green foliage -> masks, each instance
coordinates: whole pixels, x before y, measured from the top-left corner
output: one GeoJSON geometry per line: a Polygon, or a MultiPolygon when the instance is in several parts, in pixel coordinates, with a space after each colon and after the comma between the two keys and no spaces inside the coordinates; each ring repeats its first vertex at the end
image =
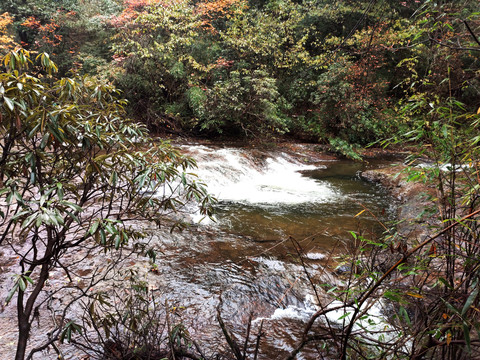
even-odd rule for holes
{"type": "Polygon", "coordinates": [[[475,39],[466,29],[467,24],[475,34],[478,24],[478,16],[470,0],[462,7],[445,4],[383,1],[342,1],[336,4],[326,1],[271,0],[248,4],[244,1],[216,1],[126,2],[122,5],[116,0],[61,1],[54,4],[39,0],[28,6],[17,0],[6,0],[0,7],[0,11],[10,11],[15,18],[18,38],[40,51],[49,51],[59,66],[59,75],[64,75],[72,68],[79,73],[112,79],[129,100],[128,111],[153,129],[164,124],[182,126],[188,130],[261,136],[281,132],[301,135],[311,139],[327,141],[330,136],[355,144],[367,144],[400,127],[408,131],[408,125],[398,121],[397,114],[387,110],[412,87],[433,93],[427,82],[436,84],[435,92],[445,98],[449,88],[444,80],[447,67],[451,69],[451,93],[471,109],[478,96],[478,61],[471,53],[452,52],[448,46],[468,49],[476,46],[475,39]],[[249,90],[239,90],[257,70],[262,71],[263,87],[272,89],[272,96],[260,95],[266,101],[253,112],[254,119],[239,120],[239,110],[249,90]],[[227,111],[232,110],[231,119],[214,119],[206,113],[204,107],[218,103],[227,111]],[[443,47],[435,49],[434,58],[426,41],[442,42],[443,47]],[[31,15],[37,19],[30,26],[22,25],[31,15]],[[226,92],[231,91],[235,93],[228,101],[235,102],[228,108],[226,92]],[[256,134],[242,128],[255,127],[262,127],[256,134]],[[208,99],[203,99],[197,88],[202,89],[208,99]],[[417,62],[405,67],[408,58],[417,62]],[[463,22],[454,20],[461,13],[463,22]],[[421,86],[417,84],[421,77],[425,80],[421,86]],[[272,79],[273,84],[266,84],[266,79],[272,79]]]}
{"type": "MultiPolygon", "coordinates": [[[[82,2],[67,0],[54,1],[34,0],[28,2],[13,0],[8,0],[0,4],[0,14],[4,11],[9,12],[15,19],[15,30],[17,42],[32,50],[49,53],[58,65],[60,76],[66,76],[71,69],[77,71],[81,69],[84,57],[95,58],[97,62],[110,61],[111,57],[109,42],[109,38],[112,34],[111,28],[106,21],[107,18],[119,12],[122,8],[116,0],[87,0],[82,2]]],[[[98,70],[89,63],[83,72],[93,74],[98,70]]]]}
{"type": "MultiPolygon", "coordinates": [[[[382,123],[386,118],[382,112],[387,104],[379,105],[386,94],[385,77],[375,75],[375,71],[383,66],[383,50],[379,51],[382,56],[372,56],[370,61],[343,56],[329,65],[332,52],[322,42],[327,35],[317,28],[317,17],[334,16],[329,4],[300,3],[288,1],[266,1],[261,7],[243,8],[240,1],[225,17],[224,11],[205,15],[205,4],[194,5],[183,1],[166,6],[154,4],[136,13],[135,21],[130,21],[116,37],[115,52],[122,71],[114,75],[117,83],[132,103],[133,114],[138,114],[150,126],[161,124],[163,115],[173,116],[184,128],[199,131],[206,131],[210,134],[225,133],[250,137],[289,132],[299,132],[319,137],[333,136],[355,143],[366,144],[382,135],[387,127],[382,123]],[[368,79],[362,79],[364,70],[369,73],[368,79]]],[[[363,32],[349,46],[361,48],[367,35],[363,32]]],[[[341,7],[345,19],[353,12],[353,7],[341,7]]],[[[330,44],[335,42],[329,32],[330,44]]]]}
{"type": "Polygon", "coordinates": [[[204,118],[208,115],[205,108],[207,100],[207,96],[204,90],[197,86],[193,86],[188,90],[186,94],[188,99],[188,104],[192,111],[194,115],[200,118],[204,118]]]}
{"type": "Polygon", "coordinates": [[[344,140],[337,138],[330,138],[329,140],[330,144],[334,151],[335,151],[349,158],[356,160],[360,160],[362,159],[360,155],[356,152],[351,144],[344,140]]]}
{"type": "Polygon", "coordinates": [[[264,135],[270,133],[283,133],[288,130],[288,120],[284,115],[284,110],[288,106],[278,92],[274,79],[268,77],[265,71],[256,70],[251,73],[236,71],[232,71],[228,80],[215,83],[213,89],[208,89],[205,110],[205,121],[201,123],[201,128],[216,131],[225,131],[239,135],[251,136],[264,135]]]}
{"type": "Polygon", "coordinates": [[[235,58],[243,58],[254,66],[258,66],[276,77],[292,71],[299,67],[315,65],[315,60],[304,47],[308,36],[309,28],[304,26],[303,22],[308,8],[290,1],[269,1],[262,10],[255,10],[239,14],[232,19],[226,32],[221,34],[224,45],[233,51],[235,58]]]}
{"type": "MultiPolygon", "coordinates": [[[[149,220],[160,226],[163,215],[176,211],[190,202],[199,202],[202,214],[210,214],[210,199],[201,183],[186,179],[185,171],[194,165],[193,160],[183,157],[167,143],[159,143],[149,137],[145,127],[124,118],[125,101],[117,98],[118,92],[110,84],[97,82],[87,77],[63,78],[57,81],[50,75],[56,68],[47,55],[40,55],[34,60],[24,49],[6,55],[2,60],[5,70],[0,73],[0,127],[2,136],[0,166],[0,197],[3,204],[0,222],[2,232],[0,245],[11,247],[19,255],[18,264],[21,274],[16,279],[7,301],[16,293],[19,323],[30,324],[33,314],[33,307],[52,270],[58,268],[68,272],[63,263],[64,253],[87,245],[102,248],[106,251],[120,248],[143,237],[144,233],[132,224],[132,220],[149,220]],[[32,280],[33,291],[28,292],[25,285],[32,280]],[[34,67],[37,61],[41,67],[34,67]]],[[[20,328],[18,357],[23,358],[29,333],[29,326],[20,328]]],[[[78,329],[73,326],[66,328],[66,340],[78,329]]]]}
{"type": "MultiPolygon", "coordinates": [[[[478,144],[478,106],[462,102],[458,99],[469,99],[458,89],[458,81],[468,75],[459,64],[460,59],[469,53],[449,53],[444,46],[432,49],[437,55],[425,77],[421,76],[421,58],[407,58],[400,64],[409,70],[408,85],[405,89],[406,99],[402,101],[400,114],[406,131],[397,135],[397,143],[413,143],[421,147],[416,157],[429,158],[429,163],[419,166],[414,156],[407,172],[407,180],[426,183],[436,188],[436,194],[430,197],[432,211],[426,208],[431,217],[438,217],[436,230],[442,233],[441,240],[433,242],[415,262],[399,266],[403,275],[411,277],[411,282],[417,288],[408,295],[420,299],[409,307],[428,306],[428,314],[417,314],[418,320],[425,329],[416,333],[416,341],[424,346],[423,354],[428,358],[435,358],[436,351],[442,351],[444,359],[472,358],[479,348],[471,340],[478,335],[480,320],[473,304],[478,303],[478,269],[480,258],[477,245],[479,237],[478,217],[467,220],[459,220],[464,216],[477,213],[479,196],[477,159],[480,155],[478,144]],[[417,277],[433,279],[425,283],[414,282],[417,277]],[[426,337],[436,339],[432,344],[426,337]]],[[[471,82],[464,81],[464,90],[471,88],[471,82]]],[[[438,31],[436,23],[430,30],[438,31]]],[[[453,36],[456,30],[452,28],[449,36],[453,36]]],[[[445,12],[444,17],[453,15],[445,12]]],[[[458,45],[461,38],[456,37],[458,45]]],[[[448,35],[440,31],[441,36],[448,35]]]]}
{"type": "Polygon", "coordinates": [[[115,75],[116,82],[133,105],[132,109],[134,114],[141,115],[143,121],[152,127],[156,125],[167,108],[173,103],[188,102],[189,97],[186,93],[192,84],[197,85],[196,80],[187,78],[185,74],[193,74],[206,71],[205,65],[197,61],[194,55],[199,51],[197,42],[200,41],[200,28],[202,23],[199,15],[185,2],[180,1],[167,6],[163,6],[159,4],[149,7],[148,11],[139,13],[137,18],[125,29],[116,34],[114,49],[116,53],[116,57],[122,65],[123,71],[115,75]]]}
{"type": "Polygon", "coordinates": [[[338,61],[331,65],[326,72],[319,76],[317,82],[317,91],[312,94],[312,103],[317,106],[316,110],[318,119],[316,126],[331,136],[338,137],[350,142],[364,145],[381,137],[385,132],[386,124],[381,122],[385,117],[382,113],[384,105],[380,105],[383,89],[379,88],[370,89],[368,83],[365,87],[356,75],[357,67],[354,63],[345,59],[343,62],[338,61]]]}
{"type": "MultiPolygon", "coordinates": [[[[2,137],[0,163],[1,226],[5,231],[2,241],[15,248],[20,245],[9,238],[19,238],[33,250],[24,254],[19,246],[19,267],[6,301],[18,297],[20,323],[31,323],[35,291],[42,289],[51,268],[60,267],[63,253],[88,241],[104,249],[119,249],[144,235],[124,219],[149,219],[160,224],[159,214],[173,212],[193,199],[205,205],[202,210],[209,213],[209,198],[201,184],[189,182],[183,173],[194,164],[167,145],[149,138],[146,128],[167,125],[199,133],[262,137],[288,133],[330,143],[334,150],[356,160],[355,144],[364,145],[386,136],[400,144],[412,143],[423,148],[417,155],[431,159],[430,167],[411,167],[406,179],[437,187],[429,214],[437,210],[441,228],[456,225],[426,252],[399,264],[391,282],[400,279],[402,286],[393,285],[381,295],[392,305],[393,322],[401,332],[413,334],[412,356],[434,357],[439,347],[444,358],[468,358],[478,339],[478,303],[479,233],[477,220],[455,223],[462,215],[478,210],[480,141],[478,108],[480,63],[478,58],[480,25],[477,1],[326,1],[265,0],[261,1],[145,1],[87,0],[83,1],[5,0],[0,3],[0,13],[9,12],[15,19],[3,18],[7,44],[12,44],[12,32],[31,49],[51,52],[34,59],[24,50],[3,57],[3,71],[0,75],[0,124],[2,137]],[[107,79],[115,82],[130,102],[122,101],[107,79]],[[141,125],[123,118],[126,110],[145,124],[141,125]],[[149,196],[159,190],[172,189],[165,197],[149,196]],[[74,75],[94,75],[102,81],[74,75]],[[428,311],[412,314],[421,305],[428,311]],[[72,78],[60,78],[73,70],[72,78]]],[[[342,318],[367,316],[356,302],[381,275],[392,254],[400,256],[404,244],[372,242],[358,235],[359,251],[352,260],[351,289],[329,288],[338,300],[351,299],[352,307],[342,318]],[[390,251],[377,258],[364,257],[390,251]]],[[[390,351],[380,346],[377,352],[353,335],[352,343],[363,357],[407,356],[402,337],[390,351]]],[[[83,334],[74,321],[63,327],[62,340],[83,334]]],[[[186,338],[181,325],[169,330],[171,340],[186,338]]],[[[357,354],[347,346],[339,350],[344,354],[357,354]]],[[[28,331],[20,330],[20,336],[28,339],[28,331]]]]}
{"type": "Polygon", "coordinates": [[[81,352],[88,348],[95,356],[119,359],[166,359],[172,357],[180,358],[186,354],[193,356],[195,352],[190,335],[181,318],[183,307],[162,300],[162,294],[160,289],[154,290],[149,289],[147,283],[138,279],[138,274],[129,271],[118,274],[126,286],[109,292],[99,292],[91,295],[85,307],[82,319],[85,323],[92,324],[93,331],[97,332],[97,337],[93,338],[80,332],[76,339],[76,344],[81,352]]]}

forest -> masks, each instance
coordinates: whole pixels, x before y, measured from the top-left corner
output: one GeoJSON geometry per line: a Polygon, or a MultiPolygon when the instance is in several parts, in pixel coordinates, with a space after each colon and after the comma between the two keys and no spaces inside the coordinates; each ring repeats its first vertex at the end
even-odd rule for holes
{"type": "Polygon", "coordinates": [[[13,266],[16,274],[1,279],[2,308],[14,308],[17,319],[15,360],[34,359],[47,349],[58,358],[102,359],[269,359],[262,352],[262,326],[253,327],[251,314],[243,333],[221,316],[221,295],[215,320],[224,343],[217,349],[202,350],[209,340],[196,339],[179,319],[180,306],[156,302],[146,283],[132,281],[126,263],[139,254],[150,260],[151,272],[158,271],[147,226],[134,226],[144,222],[177,231],[187,227],[181,214],[196,202],[200,216],[214,217],[216,201],[201,178],[192,175],[197,163],[170,144],[169,139],[239,142],[255,147],[285,143],[312,143],[336,156],[362,162],[370,148],[409,153],[397,175],[402,181],[421,185],[425,206],[413,223],[423,225],[422,237],[411,238],[397,230],[406,219],[399,219],[375,239],[352,228],[355,250],[341,261],[349,267],[341,286],[314,283],[303,261],[299,244],[291,241],[317,300],[334,299],[328,306],[321,305],[304,324],[298,325],[296,341],[280,358],[365,359],[474,359],[480,357],[480,129],[480,8],[478,0],[49,0],[2,0],[0,4],[0,253],[0,273],[13,266]],[[372,301],[388,301],[390,334],[379,335],[361,322],[368,319],[372,301]],[[29,338],[41,316],[39,309],[58,306],[53,319],[59,318],[43,343],[29,344],[29,338]],[[74,286],[75,266],[91,257],[111,257],[99,272],[82,277],[83,286],[74,286]],[[124,295],[87,292],[98,286],[124,287],[124,295]],[[86,357],[62,357],[62,345],[82,350],[86,357]],[[70,284],[61,286],[49,278],[54,271],[62,271],[70,284]],[[343,308],[342,327],[331,323],[328,314],[343,308]],[[81,322],[69,317],[70,309],[85,311],[81,322]],[[54,299],[69,290],[71,298],[59,306],[54,299]],[[83,253],[73,261],[71,254],[77,251],[83,253]]]}

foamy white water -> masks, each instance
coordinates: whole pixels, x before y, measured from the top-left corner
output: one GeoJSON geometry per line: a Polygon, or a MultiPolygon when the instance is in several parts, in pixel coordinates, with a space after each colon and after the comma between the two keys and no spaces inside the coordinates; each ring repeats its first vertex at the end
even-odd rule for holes
{"type": "Polygon", "coordinates": [[[310,202],[332,202],[340,196],[328,183],[320,182],[304,176],[300,172],[306,170],[312,170],[320,167],[301,163],[285,154],[253,156],[251,151],[245,151],[241,149],[216,149],[203,146],[188,146],[189,154],[197,160],[198,168],[194,172],[208,185],[208,189],[218,200],[254,204],[296,204],[310,202]]]}
{"type": "Polygon", "coordinates": [[[277,308],[274,312],[270,317],[260,317],[253,320],[252,323],[254,324],[263,320],[268,321],[283,319],[295,319],[299,320],[308,321],[310,318],[318,309],[317,305],[315,305],[315,300],[313,295],[307,295],[304,301],[303,306],[289,305],[284,308],[277,308]]]}

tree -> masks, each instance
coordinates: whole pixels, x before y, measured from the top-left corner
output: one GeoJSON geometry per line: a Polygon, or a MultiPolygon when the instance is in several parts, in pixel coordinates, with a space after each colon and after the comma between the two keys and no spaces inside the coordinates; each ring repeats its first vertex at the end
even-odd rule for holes
{"type": "Polygon", "coordinates": [[[192,87],[188,94],[189,99],[196,110],[201,124],[201,128],[212,132],[234,134],[240,137],[246,137],[265,136],[270,133],[284,134],[288,129],[288,119],[283,113],[288,109],[288,105],[279,93],[275,83],[275,79],[268,77],[267,73],[261,70],[254,71],[231,71],[228,78],[215,83],[211,89],[206,89],[205,94],[197,87],[192,87]],[[194,90],[205,95],[204,99],[197,95],[194,90]]]}
{"type": "Polygon", "coordinates": [[[122,70],[116,77],[116,81],[119,87],[124,90],[126,97],[131,100],[133,113],[142,118],[144,122],[153,127],[160,125],[165,114],[176,116],[178,104],[182,101],[189,86],[190,79],[194,73],[205,73],[206,67],[204,63],[198,60],[197,54],[210,47],[203,43],[201,36],[202,18],[187,1],[171,1],[164,4],[153,4],[133,13],[132,18],[127,17],[127,22],[124,14],[118,19],[113,19],[113,24],[122,28],[116,35],[114,40],[115,60],[122,70]]]}
{"type": "MultiPolygon", "coordinates": [[[[65,256],[84,247],[109,249],[118,249],[129,242],[138,240],[145,236],[136,221],[149,220],[160,226],[166,213],[178,210],[189,201],[201,202],[200,212],[210,214],[210,199],[202,184],[185,175],[185,171],[194,164],[193,160],[182,156],[168,144],[150,139],[145,127],[124,119],[123,112],[124,101],[117,98],[118,92],[110,85],[97,83],[88,78],[63,78],[56,81],[49,75],[56,67],[45,53],[37,57],[44,70],[36,68],[37,77],[28,72],[34,61],[26,50],[8,53],[2,60],[6,70],[0,74],[0,203],[0,247],[10,247],[18,255],[17,274],[7,298],[7,304],[15,298],[18,316],[18,339],[16,360],[25,359],[27,343],[37,306],[44,301],[42,292],[51,272],[56,269],[64,272],[67,278],[71,278],[69,265],[64,263],[65,256]]],[[[61,335],[57,334],[50,342],[55,341],[61,335]]]]}

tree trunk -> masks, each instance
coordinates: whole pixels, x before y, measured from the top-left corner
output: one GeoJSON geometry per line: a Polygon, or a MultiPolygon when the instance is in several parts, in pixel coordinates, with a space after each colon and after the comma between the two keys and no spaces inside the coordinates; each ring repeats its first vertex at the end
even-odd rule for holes
{"type": "Polygon", "coordinates": [[[20,317],[19,315],[18,321],[18,325],[19,331],[17,347],[16,355],[15,360],[24,360],[27,346],[27,342],[29,337],[30,329],[31,325],[27,318],[26,320],[24,316],[20,317]]]}
{"type": "MultiPolygon", "coordinates": [[[[45,262],[42,266],[38,280],[31,294],[28,297],[24,306],[24,292],[18,289],[17,306],[17,315],[19,332],[18,337],[17,350],[15,360],[24,360],[26,352],[27,344],[31,328],[31,316],[35,302],[44,286],[45,282],[48,278],[48,266],[45,262]]],[[[32,265],[27,273],[32,273],[36,265],[32,265]]],[[[48,247],[46,253],[48,254],[49,250],[48,247]]]]}

